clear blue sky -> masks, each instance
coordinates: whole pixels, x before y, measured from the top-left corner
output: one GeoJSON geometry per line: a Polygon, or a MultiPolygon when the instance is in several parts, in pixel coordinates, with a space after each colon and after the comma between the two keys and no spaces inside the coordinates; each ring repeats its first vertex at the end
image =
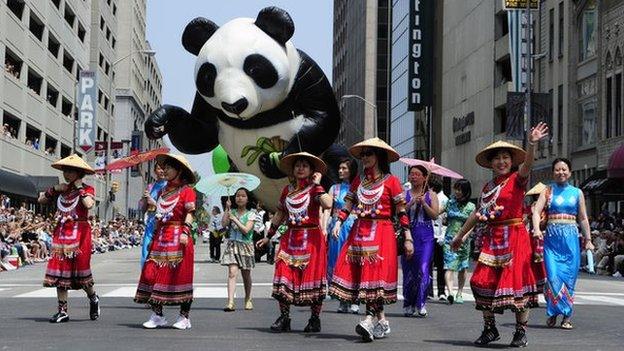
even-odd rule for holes
{"type": "Polygon", "coordinates": [[[205,17],[221,25],[234,18],[243,17],[255,18],[260,9],[269,6],[278,6],[288,11],[295,22],[295,33],[292,41],[296,47],[308,53],[321,67],[329,78],[331,75],[333,29],[332,25],[333,17],[333,0],[276,0],[272,1],[256,0],[149,0],[147,4],[147,38],[156,53],[157,61],[163,76],[163,102],[190,109],[195,92],[193,75],[195,59],[192,55],[184,50],[181,44],[181,35],[186,25],[194,18],[200,16],[205,17]]]}

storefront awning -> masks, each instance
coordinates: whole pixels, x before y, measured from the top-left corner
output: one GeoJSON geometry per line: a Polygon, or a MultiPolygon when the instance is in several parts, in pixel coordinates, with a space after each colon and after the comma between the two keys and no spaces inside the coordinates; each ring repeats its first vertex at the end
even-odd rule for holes
{"type": "Polygon", "coordinates": [[[608,178],[624,178],[624,145],[621,145],[611,154],[608,165],[608,178]]]}
{"type": "Polygon", "coordinates": [[[612,178],[608,178],[607,170],[603,170],[594,173],[583,182],[580,187],[585,193],[596,195],[610,196],[611,195],[624,195],[624,185],[622,181],[618,179],[612,178]]]}
{"type": "Polygon", "coordinates": [[[30,176],[21,175],[8,171],[0,169],[0,192],[22,196],[30,198],[36,198],[38,195],[34,184],[29,177],[30,176]]]}

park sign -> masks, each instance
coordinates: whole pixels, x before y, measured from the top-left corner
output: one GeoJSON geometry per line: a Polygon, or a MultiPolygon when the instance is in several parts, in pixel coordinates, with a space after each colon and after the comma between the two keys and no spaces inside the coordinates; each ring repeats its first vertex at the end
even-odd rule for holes
{"type": "Polygon", "coordinates": [[[408,74],[408,111],[414,111],[421,110],[426,106],[431,106],[433,101],[433,76],[434,66],[433,57],[434,53],[433,49],[435,0],[409,0],[409,27],[408,74]]]}
{"type": "Polygon", "coordinates": [[[503,0],[503,5],[505,10],[526,10],[527,6],[527,2],[531,2],[530,3],[529,5],[531,10],[535,10],[539,9],[539,1],[537,0],[503,0]]]}
{"type": "Polygon", "coordinates": [[[78,116],[77,133],[78,145],[85,152],[90,151],[95,146],[96,132],[97,85],[96,71],[88,71],[80,70],[77,91],[78,100],[78,116]]]}

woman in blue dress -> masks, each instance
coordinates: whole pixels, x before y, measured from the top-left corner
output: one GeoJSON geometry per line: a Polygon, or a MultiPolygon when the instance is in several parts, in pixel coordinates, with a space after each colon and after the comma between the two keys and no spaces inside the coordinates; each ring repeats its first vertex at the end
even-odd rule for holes
{"type": "Polygon", "coordinates": [[[161,189],[165,187],[167,183],[165,176],[164,170],[160,167],[158,163],[154,163],[154,172],[157,180],[148,186],[144,193],[144,198],[145,214],[144,216],[145,232],[143,236],[142,243],[141,259],[140,263],[142,268],[148,255],[152,240],[153,233],[155,228],[156,200],[161,189]]]}
{"type": "Polygon", "coordinates": [[[579,225],[585,240],[585,250],[594,250],[590,237],[590,229],[586,211],[585,200],[581,190],[569,184],[571,164],[569,160],[564,158],[558,158],[553,161],[552,166],[554,181],[550,186],[550,191],[542,192],[533,210],[532,217],[534,236],[544,239],[544,261],[547,278],[545,290],[547,322],[548,327],[553,327],[557,321],[557,316],[562,315],[561,328],[566,329],[572,329],[571,317],[573,312],[573,305],[575,286],[580,264],[579,225]],[[547,213],[547,223],[545,235],[540,231],[540,214],[544,208],[547,213]]]}
{"type": "MultiPolygon", "coordinates": [[[[340,182],[331,186],[329,192],[333,199],[333,203],[331,211],[331,218],[327,228],[327,233],[333,233],[333,229],[340,211],[344,207],[345,201],[345,197],[349,190],[351,183],[357,172],[357,167],[356,163],[346,157],[340,161],[338,168],[338,175],[340,182]]],[[[331,282],[336,261],[342,247],[348,236],[354,221],[355,216],[349,216],[342,225],[337,235],[330,234],[328,240],[328,262],[327,275],[328,283],[332,283],[331,282]]],[[[355,304],[351,305],[346,302],[341,302],[337,311],[339,313],[346,313],[350,311],[353,313],[359,313],[359,306],[355,304]]]]}

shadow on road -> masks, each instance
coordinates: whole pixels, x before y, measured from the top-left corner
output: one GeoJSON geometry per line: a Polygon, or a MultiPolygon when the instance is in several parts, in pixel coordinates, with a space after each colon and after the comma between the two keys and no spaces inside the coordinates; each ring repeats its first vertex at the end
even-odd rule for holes
{"type": "MultiPolygon", "coordinates": [[[[426,340],[426,339],[422,342],[428,343],[448,345],[452,346],[471,347],[476,347],[472,341],[464,340],[426,340]]],[[[487,345],[487,349],[499,349],[510,348],[510,345],[496,343],[492,343],[487,345]]]]}

